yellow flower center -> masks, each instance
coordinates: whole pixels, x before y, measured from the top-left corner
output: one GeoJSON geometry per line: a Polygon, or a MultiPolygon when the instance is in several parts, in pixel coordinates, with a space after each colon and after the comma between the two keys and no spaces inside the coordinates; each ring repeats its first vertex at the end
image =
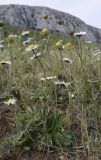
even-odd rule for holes
{"type": "Polygon", "coordinates": [[[32,44],[28,46],[28,49],[34,49],[34,45],[32,44]]]}
{"type": "Polygon", "coordinates": [[[69,41],[66,45],[67,48],[70,49],[72,45],[69,41]]]}

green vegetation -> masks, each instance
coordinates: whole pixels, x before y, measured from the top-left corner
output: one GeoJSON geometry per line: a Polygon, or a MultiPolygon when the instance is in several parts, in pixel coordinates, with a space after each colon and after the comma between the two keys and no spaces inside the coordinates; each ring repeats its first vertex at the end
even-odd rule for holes
{"type": "Polygon", "coordinates": [[[82,36],[73,37],[73,34],[70,34],[70,37],[66,38],[59,36],[55,33],[52,33],[46,29],[42,31],[35,31],[32,29],[29,33],[21,35],[21,30],[4,28],[1,33],[1,41],[4,37],[4,43],[0,50],[0,160],[30,160],[34,159],[51,160],[101,160],[101,130],[100,126],[101,120],[101,55],[99,51],[94,52],[93,49],[98,49],[99,46],[95,44],[85,42],[82,36]],[[28,37],[34,38],[27,44],[22,45],[24,41],[28,40],[28,37]]]}

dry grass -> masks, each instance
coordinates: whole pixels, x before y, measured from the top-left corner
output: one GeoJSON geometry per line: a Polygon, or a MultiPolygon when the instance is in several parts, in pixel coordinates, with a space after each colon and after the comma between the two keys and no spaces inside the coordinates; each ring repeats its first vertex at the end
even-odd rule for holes
{"type": "Polygon", "coordinates": [[[39,45],[38,49],[34,49],[35,53],[41,52],[42,55],[32,60],[29,58],[33,56],[33,51],[25,52],[25,48],[28,46],[22,46],[22,41],[26,40],[28,36],[22,37],[16,37],[12,43],[12,45],[8,47],[8,42],[5,40],[5,48],[0,51],[0,61],[5,60],[9,60],[12,64],[0,64],[0,139],[0,152],[1,160],[40,160],[90,160],[101,160],[100,148],[101,142],[101,130],[100,126],[101,120],[101,59],[100,54],[95,56],[95,55],[92,49],[96,47],[94,44],[86,44],[83,39],[78,42],[78,39],[70,38],[63,40],[64,45],[65,47],[67,42],[71,43],[70,48],[66,47],[62,50],[55,47],[58,37],[50,33],[45,37],[46,41],[43,41],[43,37],[39,31],[34,35],[33,31],[30,36],[34,37],[34,41],[30,42],[39,45]],[[16,98],[16,104],[5,104],[3,103],[11,98],[16,98]],[[46,80],[42,81],[41,78],[51,77],[56,76],[56,79],[46,80]],[[63,62],[64,57],[71,59],[72,63],[63,62]],[[56,85],[57,81],[59,84],[56,85]]]}

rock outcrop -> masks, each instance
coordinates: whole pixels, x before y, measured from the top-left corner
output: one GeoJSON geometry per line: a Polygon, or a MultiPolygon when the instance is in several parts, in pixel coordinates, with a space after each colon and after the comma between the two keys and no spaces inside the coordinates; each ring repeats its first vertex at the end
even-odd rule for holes
{"type": "Polygon", "coordinates": [[[67,13],[62,12],[45,7],[38,7],[34,6],[34,7],[22,5],[1,5],[0,8],[0,19],[13,26],[21,27],[26,28],[32,28],[41,29],[46,27],[50,30],[61,32],[68,34],[69,31],[73,30],[76,32],[83,31],[87,32],[88,37],[87,35],[88,40],[99,43],[101,42],[101,29],[96,28],[88,25],[78,18],[74,16],[67,13]],[[46,17],[43,16],[48,16],[48,18],[46,17]]]}

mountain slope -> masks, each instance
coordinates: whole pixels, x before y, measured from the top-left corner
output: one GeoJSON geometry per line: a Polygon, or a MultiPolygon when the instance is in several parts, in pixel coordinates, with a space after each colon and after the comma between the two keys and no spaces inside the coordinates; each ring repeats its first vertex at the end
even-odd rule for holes
{"type": "Polygon", "coordinates": [[[82,31],[86,31],[88,35],[88,40],[90,40],[94,42],[101,42],[101,29],[96,28],[88,25],[78,18],[75,17],[69,14],[51,9],[46,7],[33,7],[22,5],[1,5],[0,8],[0,18],[11,25],[21,27],[28,28],[32,28],[41,29],[47,27],[51,30],[62,32],[68,34],[68,33],[70,30],[74,30],[75,32],[82,31]],[[48,17],[48,19],[47,20],[43,18],[46,13],[47,13],[48,17]]]}

